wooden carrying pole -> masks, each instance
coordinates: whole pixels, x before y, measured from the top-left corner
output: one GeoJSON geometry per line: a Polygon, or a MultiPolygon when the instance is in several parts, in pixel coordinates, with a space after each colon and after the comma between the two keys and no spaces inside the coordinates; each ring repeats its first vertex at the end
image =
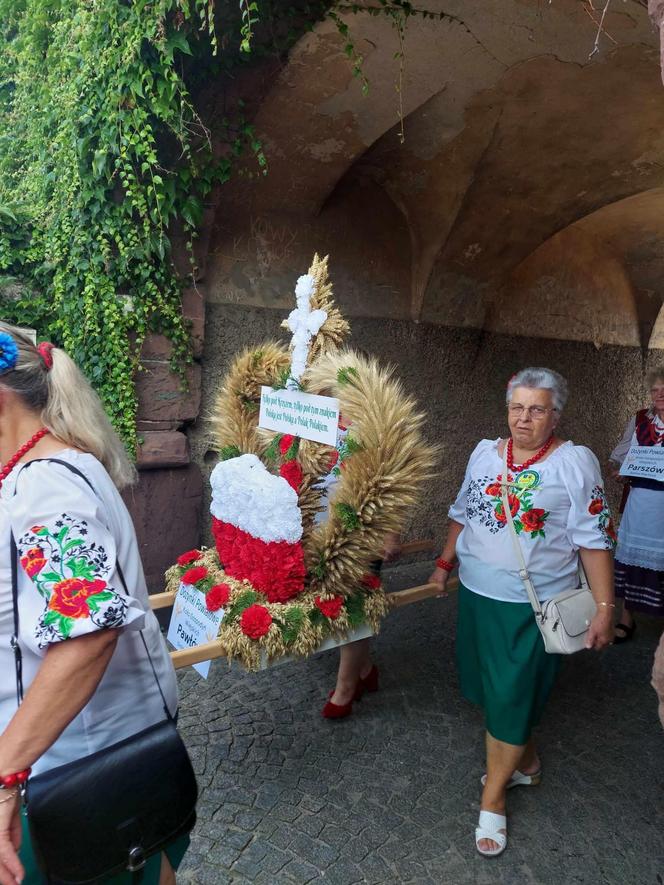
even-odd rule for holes
{"type": "MultiPolygon", "coordinates": [[[[226,657],[217,640],[204,644],[171,652],[171,656],[175,669],[178,669],[205,661],[226,657]]],[[[388,594],[393,606],[398,608],[436,596],[440,592],[438,584],[424,584],[388,594]]],[[[453,578],[448,582],[447,590],[457,589],[459,579],[453,578]]]]}

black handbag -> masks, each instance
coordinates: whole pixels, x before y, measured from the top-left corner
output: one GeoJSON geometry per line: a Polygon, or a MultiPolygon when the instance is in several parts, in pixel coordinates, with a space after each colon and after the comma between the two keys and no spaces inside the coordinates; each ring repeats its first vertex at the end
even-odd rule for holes
{"type": "MultiPolygon", "coordinates": [[[[53,885],[90,885],[129,870],[139,882],[147,859],[192,830],[196,820],[197,784],[189,756],[168,707],[142,632],[140,634],[163,704],[166,718],[138,733],[97,752],[28,779],[23,793],[31,839],[36,860],[47,881],[53,885]]],[[[21,651],[18,642],[19,619],[18,602],[17,547],[12,533],[11,542],[14,633],[12,640],[16,666],[17,698],[19,706],[23,698],[21,651]]],[[[67,462],[56,459],[45,459],[61,464],[84,479],[93,490],[85,475],[67,462]]],[[[128,592],[124,576],[118,563],[117,571],[124,588],[128,592]]]]}

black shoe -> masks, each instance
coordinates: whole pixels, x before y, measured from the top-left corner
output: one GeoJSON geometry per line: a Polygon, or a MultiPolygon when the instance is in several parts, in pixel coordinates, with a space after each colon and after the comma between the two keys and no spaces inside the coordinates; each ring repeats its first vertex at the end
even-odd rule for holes
{"type": "Polygon", "coordinates": [[[614,644],[621,644],[631,640],[636,629],[636,622],[633,620],[631,627],[621,623],[616,624],[614,630],[620,630],[624,631],[624,637],[614,632],[614,644]]]}

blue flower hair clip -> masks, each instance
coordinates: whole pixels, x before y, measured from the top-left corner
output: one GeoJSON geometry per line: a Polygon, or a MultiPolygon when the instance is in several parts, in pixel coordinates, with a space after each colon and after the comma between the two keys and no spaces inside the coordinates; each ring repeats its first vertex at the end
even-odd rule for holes
{"type": "Polygon", "coordinates": [[[11,335],[5,332],[0,332],[0,374],[3,374],[14,369],[18,361],[19,351],[16,343],[11,335]]]}

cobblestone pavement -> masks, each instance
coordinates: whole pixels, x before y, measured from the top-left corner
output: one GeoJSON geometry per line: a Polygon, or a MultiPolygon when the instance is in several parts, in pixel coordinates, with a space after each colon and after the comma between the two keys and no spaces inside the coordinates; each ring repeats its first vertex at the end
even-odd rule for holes
{"type": "MultiPolygon", "coordinates": [[[[253,675],[216,661],[206,682],[190,669],[181,673],[181,728],[192,754],[201,787],[198,824],[178,877],[178,883],[332,883],[444,883],[448,885],[566,885],[570,883],[637,885],[664,884],[664,741],[649,675],[659,624],[642,618],[634,642],[598,654],[582,653],[568,660],[541,727],[540,745],[545,775],[540,787],[516,789],[509,796],[509,849],[500,859],[486,860],[476,854],[473,843],[483,762],[481,715],[459,696],[454,665],[455,597],[444,600],[427,600],[391,614],[374,646],[381,675],[381,692],[364,698],[349,719],[332,723],[321,718],[320,709],[335,678],[336,651],[253,675]]],[[[430,569],[425,563],[387,570],[391,590],[424,582],[430,569]]]]}

